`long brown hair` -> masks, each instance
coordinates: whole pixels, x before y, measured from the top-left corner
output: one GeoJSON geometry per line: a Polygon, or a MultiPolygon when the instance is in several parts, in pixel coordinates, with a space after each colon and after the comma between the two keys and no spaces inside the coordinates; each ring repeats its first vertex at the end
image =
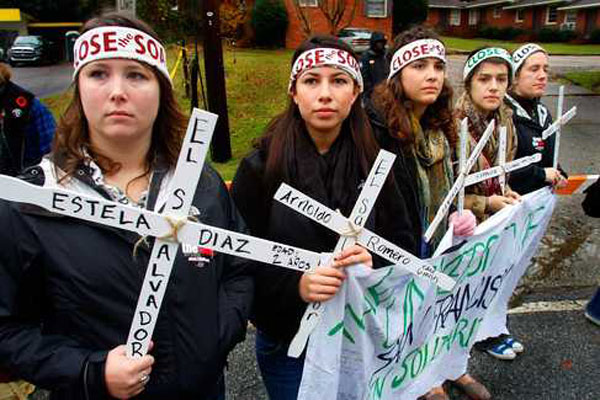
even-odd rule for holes
{"type": "MultiPolygon", "coordinates": [[[[386,119],[390,133],[406,145],[414,143],[414,135],[410,117],[410,112],[412,108],[412,101],[405,96],[401,81],[402,70],[390,80],[386,80],[376,86],[372,99],[375,106],[383,115],[386,119]]],[[[422,129],[441,129],[452,147],[456,145],[457,137],[455,124],[452,115],[452,101],[453,91],[447,79],[444,79],[442,90],[435,102],[427,107],[424,114],[421,118],[422,129]]],[[[394,40],[394,44],[388,55],[392,55],[403,46],[417,40],[430,38],[440,40],[436,33],[422,26],[416,26],[399,34],[394,40]]]]}
{"type": "MultiPolygon", "coordinates": [[[[88,126],[81,102],[78,83],[78,75],[73,82],[73,96],[67,108],[60,118],[53,144],[53,152],[56,160],[60,160],[60,168],[67,174],[61,179],[67,179],[72,176],[85,159],[84,148],[95,159],[104,172],[114,173],[120,169],[120,164],[111,160],[109,156],[103,154],[91,145],[88,126]]],[[[176,164],[182,141],[186,128],[186,118],[179,108],[170,82],[155,67],[143,65],[150,68],[158,80],[160,91],[160,101],[158,113],[153,126],[151,145],[147,155],[148,173],[159,156],[170,168],[176,164]]],[[[126,15],[118,13],[109,13],[87,21],[83,27],[81,33],[102,26],[118,26],[134,28],[147,33],[160,42],[155,32],[146,23],[126,15]]]]}
{"type": "Polygon", "coordinates": [[[8,65],[2,62],[0,62],[0,85],[2,85],[7,82],[10,81],[12,74],[11,70],[8,65]]]}
{"type": "MultiPolygon", "coordinates": [[[[255,143],[255,147],[263,150],[266,154],[265,182],[270,191],[274,191],[280,182],[290,176],[288,168],[289,162],[294,156],[291,150],[293,148],[292,143],[300,138],[304,133],[306,126],[298,107],[292,100],[290,95],[287,109],[282,113],[271,120],[262,136],[255,143]]],[[[375,140],[366,114],[361,104],[361,96],[359,95],[353,104],[347,118],[343,121],[342,130],[349,130],[353,142],[357,150],[361,170],[366,177],[371,166],[377,156],[378,146],[375,140]]],[[[332,48],[344,50],[356,58],[354,51],[345,43],[330,35],[315,35],[301,43],[294,53],[291,64],[304,52],[316,48],[332,48]]],[[[296,90],[294,84],[291,90],[296,90]]]]}

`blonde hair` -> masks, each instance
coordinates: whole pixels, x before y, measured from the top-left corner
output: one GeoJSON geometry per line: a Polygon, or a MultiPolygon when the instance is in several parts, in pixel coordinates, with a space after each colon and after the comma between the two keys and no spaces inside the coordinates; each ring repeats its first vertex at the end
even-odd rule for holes
{"type": "Polygon", "coordinates": [[[12,72],[10,68],[7,64],[0,62],[0,84],[3,84],[11,79],[12,75],[12,72]]]}

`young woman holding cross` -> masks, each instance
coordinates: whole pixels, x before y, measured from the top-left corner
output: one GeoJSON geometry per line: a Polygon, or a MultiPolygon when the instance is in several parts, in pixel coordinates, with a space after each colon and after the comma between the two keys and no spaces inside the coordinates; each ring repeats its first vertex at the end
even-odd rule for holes
{"type": "MultiPolygon", "coordinates": [[[[468,118],[468,127],[467,154],[475,147],[489,123],[495,119],[495,129],[470,173],[487,169],[498,165],[498,156],[500,140],[500,127],[506,127],[506,146],[505,161],[510,161],[515,158],[517,146],[517,138],[510,107],[504,103],[504,97],[512,82],[514,70],[511,56],[504,48],[488,47],[475,50],[468,57],[463,70],[464,92],[456,105],[455,114],[457,121],[468,118]]],[[[503,189],[498,178],[492,178],[477,184],[466,188],[465,207],[472,210],[479,220],[484,220],[508,205],[516,203],[521,197],[507,185],[503,189]]],[[[508,334],[475,343],[475,347],[497,358],[507,360],[514,359],[517,353],[523,351],[523,346],[508,334]]]]}
{"type": "MultiPolygon", "coordinates": [[[[349,46],[331,36],[315,36],[303,42],[296,50],[292,59],[292,71],[288,85],[289,103],[287,109],[271,121],[264,134],[256,143],[256,150],[242,160],[232,185],[232,194],[241,213],[253,234],[319,252],[331,252],[340,236],[271,199],[280,184],[284,182],[347,217],[352,210],[378,151],[359,99],[363,88],[358,59],[349,46]]],[[[302,375],[304,359],[287,357],[287,351],[309,302],[323,302],[334,296],[346,278],[343,268],[357,263],[372,265],[372,258],[364,248],[354,245],[337,254],[334,263],[304,274],[268,266],[257,267],[253,321],[257,328],[256,353],[262,376],[271,400],[296,400],[302,375]]],[[[404,202],[387,196],[385,188],[365,226],[413,253],[415,246],[404,202]]]]}
{"type": "MultiPolygon", "coordinates": [[[[246,262],[230,256],[202,253],[204,269],[180,252],[174,258],[173,270],[155,326],[151,354],[136,358],[127,358],[125,344],[150,256],[150,246],[140,242],[139,235],[101,225],[58,216],[30,207],[0,201],[0,335],[0,366],[6,367],[15,375],[51,391],[51,399],[195,399],[220,399],[224,397],[223,370],[228,352],[244,337],[253,291],[252,277],[245,272],[246,262]]],[[[156,34],[143,22],[118,14],[108,14],[86,22],[75,45],[75,69],[72,100],[60,121],[51,155],[38,166],[25,171],[24,179],[44,187],[63,188],[93,197],[151,210],[161,210],[173,189],[170,185],[187,123],[178,109],[166,65],[165,51],[156,34]]],[[[205,165],[190,209],[202,222],[231,230],[243,230],[242,223],[223,183],[215,171],[205,165]]]]}
{"type": "Polygon", "coordinates": [[[566,173],[558,164],[556,169],[553,165],[556,134],[544,140],[541,133],[552,124],[552,114],[540,100],[545,93],[548,80],[549,58],[545,49],[534,43],[528,43],[515,50],[512,54],[514,62],[515,76],[514,81],[505,97],[505,102],[513,109],[513,119],[518,139],[518,144],[515,158],[519,158],[537,153],[542,153],[542,161],[512,173],[509,181],[512,188],[521,194],[525,194],[549,185],[560,187],[566,185],[566,173]]]}
{"type": "MultiPolygon", "coordinates": [[[[481,171],[498,165],[498,151],[500,143],[500,128],[505,127],[507,131],[506,136],[506,162],[512,161],[515,157],[517,145],[517,139],[510,107],[504,104],[504,96],[512,81],[513,74],[512,59],[509,53],[505,49],[489,47],[473,51],[468,57],[463,70],[464,91],[457,103],[454,114],[457,121],[467,118],[468,124],[467,155],[473,149],[483,134],[487,126],[494,119],[496,123],[494,132],[484,147],[482,152],[470,173],[481,171]]],[[[498,178],[493,178],[465,188],[465,208],[472,210],[479,221],[485,220],[488,216],[519,200],[520,196],[507,185],[503,192],[498,178]]]]}
{"type": "MultiPolygon", "coordinates": [[[[378,141],[382,147],[395,153],[397,157],[394,170],[394,177],[401,194],[407,201],[413,217],[413,226],[419,227],[413,232],[420,245],[418,256],[423,258],[430,257],[447,229],[448,222],[453,222],[454,234],[461,236],[472,235],[475,227],[475,217],[468,211],[459,215],[455,212],[443,223],[429,243],[425,242],[423,235],[453,184],[454,175],[451,163],[452,153],[457,141],[456,129],[452,116],[452,89],[445,76],[446,68],[445,47],[436,34],[425,27],[417,26],[398,35],[394,41],[389,78],[375,89],[371,102],[367,102],[367,110],[378,141]]],[[[490,396],[485,387],[467,373],[453,381],[475,399],[487,400],[490,396]]],[[[423,398],[429,400],[440,400],[449,399],[441,386],[430,390],[423,398]]]]}

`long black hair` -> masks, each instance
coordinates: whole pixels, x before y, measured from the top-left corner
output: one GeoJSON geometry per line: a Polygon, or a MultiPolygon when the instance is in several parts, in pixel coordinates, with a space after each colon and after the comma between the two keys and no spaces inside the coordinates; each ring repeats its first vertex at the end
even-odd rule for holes
{"type": "MultiPolygon", "coordinates": [[[[300,138],[306,132],[306,125],[300,113],[299,109],[290,96],[286,110],[271,120],[264,133],[255,143],[255,147],[263,150],[266,155],[265,183],[268,190],[274,192],[281,182],[290,178],[289,162],[294,155],[292,150],[294,142],[300,138]]],[[[360,169],[366,178],[370,167],[377,156],[378,146],[374,138],[368,118],[361,104],[361,96],[359,95],[352,106],[348,117],[343,121],[342,130],[349,130],[353,142],[356,147],[360,169]]],[[[317,48],[331,48],[344,50],[357,59],[356,55],[349,45],[330,35],[315,35],[301,43],[295,51],[291,61],[292,66],[297,58],[306,51],[317,48]]],[[[295,82],[290,90],[295,91],[295,82]]]]}

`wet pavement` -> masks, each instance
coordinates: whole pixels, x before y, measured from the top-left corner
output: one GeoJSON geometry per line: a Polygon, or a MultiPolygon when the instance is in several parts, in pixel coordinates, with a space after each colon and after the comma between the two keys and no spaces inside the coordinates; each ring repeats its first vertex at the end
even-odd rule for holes
{"type": "Polygon", "coordinates": [[[63,62],[63,63],[47,66],[21,66],[12,68],[13,75],[12,80],[19,85],[32,92],[39,98],[41,98],[61,93],[68,88],[71,82],[73,71],[73,66],[69,63],[63,62]]]}

